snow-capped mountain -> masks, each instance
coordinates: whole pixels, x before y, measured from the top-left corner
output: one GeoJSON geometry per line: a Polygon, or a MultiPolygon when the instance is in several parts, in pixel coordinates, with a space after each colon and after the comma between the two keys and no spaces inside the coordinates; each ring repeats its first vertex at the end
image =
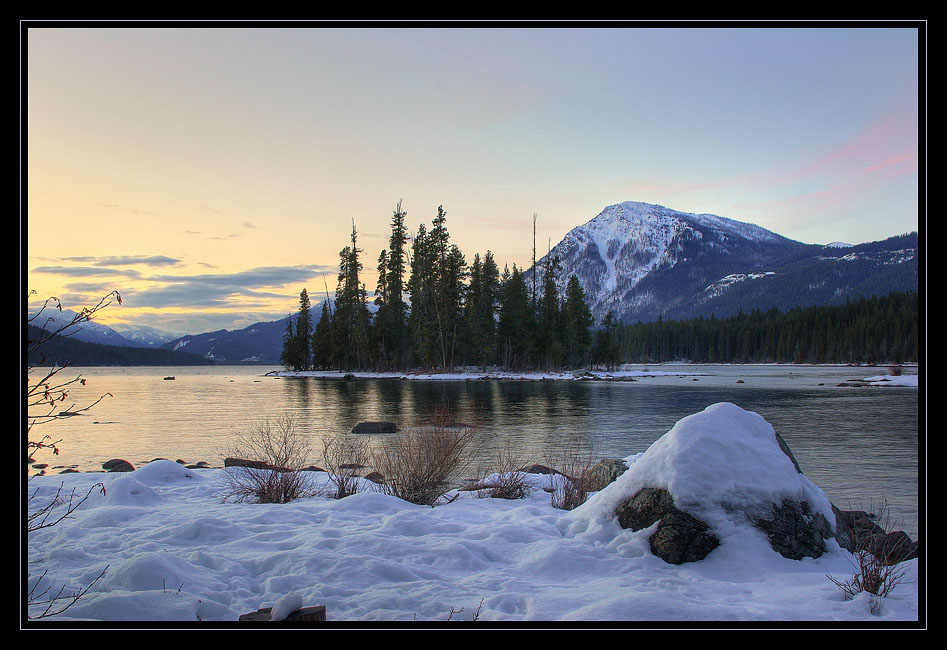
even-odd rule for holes
{"type": "MultiPolygon", "coordinates": [[[[822,246],[797,242],[760,227],[714,215],[686,213],[657,205],[630,201],[606,207],[599,215],[569,232],[547,255],[561,259],[557,282],[561,293],[574,272],[585,290],[588,303],[598,323],[609,310],[616,317],[629,321],[716,315],[722,317],[744,310],[778,308],[844,302],[846,298],[870,293],[917,289],[917,234],[874,243],[854,246],[838,243],[822,246]],[[859,263],[856,268],[837,265],[843,259],[859,263]]],[[[546,257],[537,262],[537,287],[542,286],[546,257]]]]}
{"type": "Polygon", "coordinates": [[[245,364],[279,364],[286,324],[285,320],[266,322],[259,322],[239,330],[222,330],[177,338],[164,344],[161,348],[189,352],[218,363],[245,364]]]}

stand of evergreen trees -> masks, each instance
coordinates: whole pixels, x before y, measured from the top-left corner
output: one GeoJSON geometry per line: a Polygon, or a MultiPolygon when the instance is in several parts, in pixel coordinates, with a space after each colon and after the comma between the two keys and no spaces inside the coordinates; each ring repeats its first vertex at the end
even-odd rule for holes
{"type": "Polygon", "coordinates": [[[442,205],[428,228],[422,222],[413,238],[408,233],[400,201],[393,214],[389,246],[377,258],[378,282],[373,296],[377,310],[372,318],[368,310],[366,288],[359,278],[363,267],[354,224],[350,244],[341,251],[334,306],[324,300],[319,320],[313,324],[308,290],[302,289],[298,313],[287,319],[282,364],[294,370],[324,369],[353,370],[402,370],[416,368],[451,370],[466,366],[535,369],[582,368],[593,361],[592,317],[583,290],[575,276],[569,278],[565,295],[559,297],[556,283],[559,267],[557,258],[548,262],[541,295],[532,294],[517,265],[500,271],[491,251],[475,254],[470,264],[458,246],[451,242],[442,205]]]}
{"type": "Polygon", "coordinates": [[[724,319],[701,318],[679,321],[659,321],[616,326],[611,337],[615,358],[628,363],[648,363],[684,359],[699,363],[858,363],[875,364],[915,362],[919,359],[918,292],[895,292],[882,297],[861,298],[843,305],[795,308],[785,312],[773,309],[764,312],[757,310],[724,319]]]}

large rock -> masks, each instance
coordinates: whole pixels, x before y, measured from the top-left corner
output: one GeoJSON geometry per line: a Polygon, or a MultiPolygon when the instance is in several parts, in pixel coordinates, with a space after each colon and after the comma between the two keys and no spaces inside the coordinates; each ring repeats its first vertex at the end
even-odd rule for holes
{"type": "Polygon", "coordinates": [[[628,466],[624,460],[619,458],[602,458],[599,462],[588,471],[585,476],[585,484],[583,487],[589,492],[599,491],[603,489],[608,485],[616,480],[622,473],[628,469],[628,466]]]}
{"type": "Polygon", "coordinates": [[[645,488],[619,506],[616,512],[620,526],[637,531],[646,528],[659,521],[658,526],[649,539],[652,552],[670,564],[677,564],[701,560],[719,545],[719,539],[710,532],[708,525],[693,516],[676,508],[672,497],[668,491],[660,488],[645,488]]]}
{"type": "Polygon", "coordinates": [[[753,525],[765,532],[773,549],[788,559],[800,560],[804,557],[820,557],[825,550],[825,540],[834,536],[834,531],[825,517],[820,513],[811,513],[808,502],[785,499],[778,505],[773,505],[770,512],[753,520],[753,525]]]}

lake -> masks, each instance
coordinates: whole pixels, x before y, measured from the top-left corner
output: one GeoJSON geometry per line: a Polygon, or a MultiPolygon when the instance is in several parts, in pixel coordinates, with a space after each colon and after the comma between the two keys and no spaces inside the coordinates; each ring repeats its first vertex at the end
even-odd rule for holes
{"type": "Polygon", "coordinates": [[[88,412],[39,427],[35,430],[61,440],[59,455],[36,453],[37,462],[49,463],[51,475],[70,465],[82,471],[96,471],[109,458],[124,458],[137,466],[158,457],[221,465],[233,435],[287,412],[295,412],[302,431],[313,439],[313,464],[318,464],[322,438],[347,433],[360,421],[389,420],[404,426],[418,423],[433,409],[447,405],[460,421],[476,424],[489,454],[509,443],[525,463],[547,463],[565,449],[589,449],[602,456],[623,457],[642,452],[680,419],[717,402],[731,402],[763,416],[789,444],[804,473],[841,509],[875,509],[885,499],[893,523],[916,538],[918,521],[918,388],[870,387],[838,387],[838,383],[887,373],[885,368],[802,366],[704,366],[664,364],[648,367],[653,371],[682,373],[678,376],[641,377],[634,381],[519,381],[355,380],[265,376],[274,367],[248,366],[150,367],[95,367],[66,369],[60,376],[68,378],[80,375],[88,381],[72,386],[67,403],[81,407],[107,392],[112,393],[88,412]]]}

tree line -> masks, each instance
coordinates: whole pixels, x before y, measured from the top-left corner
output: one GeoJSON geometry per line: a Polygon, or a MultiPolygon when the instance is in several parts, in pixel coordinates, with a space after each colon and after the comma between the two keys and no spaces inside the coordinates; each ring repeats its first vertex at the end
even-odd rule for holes
{"type": "Polygon", "coordinates": [[[547,260],[542,289],[530,290],[523,270],[506,264],[501,272],[491,250],[468,261],[459,247],[450,241],[446,211],[440,205],[430,227],[420,224],[415,235],[410,237],[405,223],[406,213],[399,202],[393,213],[389,245],[377,258],[378,281],[374,293],[375,314],[369,313],[366,287],[360,280],[363,265],[354,222],[349,244],[341,250],[334,304],[325,299],[316,321],[307,289],[301,291],[298,313],[287,318],[281,362],[290,369],[399,370],[418,368],[449,370],[467,366],[498,367],[511,370],[577,368],[589,366],[597,354],[592,330],[594,322],[579,281],[573,274],[568,280],[564,294],[560,296],[556,281],[561,272],[557,257],[547,260]]]}
{"type": "Polygon", "coordinates": [[[677,321],[664,320],[628,325],[613,325],[610,337],[613,348],[612,362],[644,363],[684,359],[699,363],[859,363],[874,364],[915,362],[919,359],[918,292],[893,292],[885,296],[864,297],[835,306],[798,307],[783,311],[774,308],[766,311],[755,310],[723,319],[701,317],[677,321]]]}

